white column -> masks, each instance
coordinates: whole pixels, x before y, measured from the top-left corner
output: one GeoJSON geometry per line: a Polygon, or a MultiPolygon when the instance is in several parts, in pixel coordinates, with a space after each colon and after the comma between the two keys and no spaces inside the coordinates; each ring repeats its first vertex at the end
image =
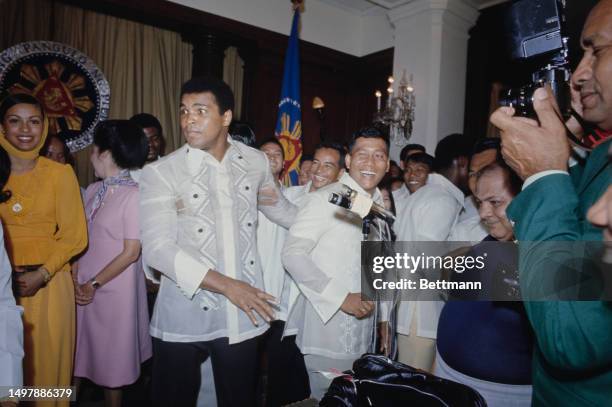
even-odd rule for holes
{"type": "MultiPolygon", "coordinates": [[[[425,145],[429,154],[433,155],[437,142],[446,135],[463,131],[468,41],[468,31],[475,23],[479,14],[476,8],[464,0],[413,0],[389,11],[389,17],[395,30],[394,47],[394,76],[398,84],[403,69],[413,75],[416,103],[415,120],[412,136],[407,143],[417,143],[425,145]]],[[[391,158],[397,160],[402,147],[396,145],[391,148],[391,158]]]]}

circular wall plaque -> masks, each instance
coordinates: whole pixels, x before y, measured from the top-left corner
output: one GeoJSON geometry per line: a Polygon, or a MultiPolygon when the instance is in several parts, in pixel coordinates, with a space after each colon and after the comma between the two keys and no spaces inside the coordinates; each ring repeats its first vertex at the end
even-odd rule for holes
{"type": "Polygon", "coordinates": [[[90,58],[79,50],[64,44],[48,41],[32,41],[18,44],[5,50],[0,53],[0,94],[28,93],[37,98],[42,105],[49,120],[49,132],[63,138],[72,152],[80,150],[92,143],[94,129],[97,123],[108,118],[110,105],[110,90],[108,82],[102,72],[90,58]]]}

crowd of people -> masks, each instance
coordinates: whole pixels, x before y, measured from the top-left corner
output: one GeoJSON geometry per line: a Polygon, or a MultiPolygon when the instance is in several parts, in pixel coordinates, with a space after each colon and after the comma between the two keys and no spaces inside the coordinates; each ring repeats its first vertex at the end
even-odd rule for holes
{"type": "MultiPolygon", "coordinates": [[[[81,191],[74,173],[72,155],[59,135],[48,136],[48,117],[35,97],[22,94],[8,95],[0,103],[0,212],[4,244],[0,251],[0,386],[81,387],[84,378],[103,388],[106,406],[121,406],[123,389],[142,376],[142,364],[151,358],[151,404],[196,406],[207,393],[220,406],[284,405],[310,398],[321,400],[335,377],[366,353],[381,353],[408,365],[473,388],[492,406],[605,406],[612,401],[612,309],[609,299],[581,301],[559,297],[550,288],[567,274],[562,265],[576,254],[562,245],[555,250],[555,263],[547,260],[534,242],[612,241],[612,194],[610,165],[612,120],[612,1],[603,0],[591,11],[582,34],[583,57],[572,78],[573,109],[598,132],[595,144],[570,145],[565,132],[584,136],[579,120],[560,121],[553,93],[545,86],[535,91],[533,103],[538,120],[516,116],[512,107],[500,107],[490,118],[500,132],[500,138],[474,138],[455,133],[442,138],[431,155],[418,143],[404,146],[398,164],[390,160],[390,145],[383,129],[370,126],[356,131],[346,145],[326,141],[301,158],[299,186],[282,186],[284,147],[274,136],[250,147],[229,132],[235,100],[228,85],[214,78],[192,78],[181,88],[180,125],[186,144],[166,156],[163,131],[156,117],[143,113],[126,120],[106,120],[96,126],[90,160],[98,180],[81,191]],[[397,303],[362,296],[362,241],[468,242],[468,253],[477,256],[498,242],[481,277],[453,274],[452,279],[495,278],[497,271],[527,299],[546,293],[545,301],[505,301],[469,296],[458,301],[404,301],[397,303]],[[346,188],[395,214],[394,224],[379,217],[365,217],[329,202],[330,193],[342,194],[346,188]]],[[[0,393],[0,407],[15,406],[19,401],[0,393]]],[[[604,261],[611,262],[610,245],[604,247],[604,261]]],[[[68,406],[68,399],[44,403],[68,406]]]]}

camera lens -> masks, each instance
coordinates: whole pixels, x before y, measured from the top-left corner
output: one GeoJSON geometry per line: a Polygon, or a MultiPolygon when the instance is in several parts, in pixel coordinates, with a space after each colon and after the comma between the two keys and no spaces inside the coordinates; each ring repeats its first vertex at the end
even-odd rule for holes
{"type": "Polygon", "coordinates": [[[508,89],[499,100],[500,105],[505,106],[512,107],[515,109],[516,115],[526,117],[532,117],[536,114],[533,109],[533,93],[537,87],[531,84],[529,85],[517,88],[508,89]]]}

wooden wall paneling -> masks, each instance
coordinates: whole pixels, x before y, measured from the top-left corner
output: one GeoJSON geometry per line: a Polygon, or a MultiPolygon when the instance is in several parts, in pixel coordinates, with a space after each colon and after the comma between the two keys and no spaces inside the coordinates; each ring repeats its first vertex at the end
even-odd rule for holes
{"type": "Polygon", "coordinates": [[[257,139],[260,140],[267,138],[273,135],[275,130],[279,98],[281,88],[283,69],[283,60],[276,55],[271,55],[267,52],[261,52],[258,57],[258,62],[255,68],[252,97],[247,102],[252,113],[248,120],[255,132],[257,139]]]}
{"type": "Polygon", "coordinates": [[[250,101],[253,97],[253,93],[256,80],[259,50],[255,42],[248,41],[238,46],[238,54],[244,62],[243,67],[244,71],[243,84],[242,109],[242,121],[250,121],[253,116],[252,107],[250,101]]]}

